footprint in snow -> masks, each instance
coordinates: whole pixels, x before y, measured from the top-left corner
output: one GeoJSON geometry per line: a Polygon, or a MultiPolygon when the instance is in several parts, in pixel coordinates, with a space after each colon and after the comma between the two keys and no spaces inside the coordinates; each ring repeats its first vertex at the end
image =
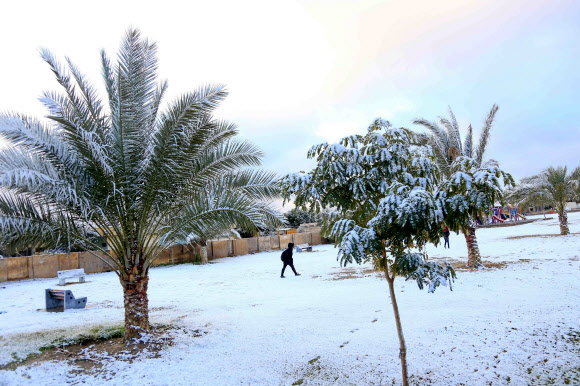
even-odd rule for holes
{"type": "Polygon", "coordinates": [[[344,342],[342,345],[341,345],[338,347],[342,348],[346,345],[349,344],[349,341],[344,342]]]}
{"type": "Polygon", "coordinates": [[[354,329],[349,332],[353,333],[359,330],[358,328],[354,329]]]}

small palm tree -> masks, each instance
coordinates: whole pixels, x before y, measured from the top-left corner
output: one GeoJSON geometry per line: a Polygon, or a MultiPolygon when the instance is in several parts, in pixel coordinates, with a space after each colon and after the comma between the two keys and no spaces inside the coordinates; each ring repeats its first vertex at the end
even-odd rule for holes
{"type": "Polygon", "coordinates": [[[520,184],[508,193],[508,199],[520,205],[526,205],[539,202],[548,204],[555,208],[559,218],[561,235],[566,235],[570,233],[567,220],[566,207],[567,202],[574,200],[580,194],[580,167],[577,167],[572,173],[568,173],[567,167],[550,167],[538,174],[522,179],[520,184]]]}
{"type": "Polygon", "coordinates": [[[45,49],[40,54],[50,66],[62,88],[63,93],[45,92],[41,100],[49,111],[47,124],[24,115],[0,115],[0,133],[11,145],[0,152],[0,240],[3,245],[23,245],[41,247],[81,248],[101,251],[107,257],[103,260],[118,274],[124,293],[125,317],[125,338],[130,340],[149,330],[147,287],[149,269],[158,255],[168,246],[193,234],[204,240],[238,226],[250,229],[282,223],[283,217],[268,204],[279,196],[276,175],[253,167],[260,166],[262,154],[254,145],[234,138],[238,131],[233,124],[213,118],[212,113],[227,94],[223,85],[208,86],[184,95],[162,110],[162,102],[168,82],[158,82],[157,45],[141,38],[138,30],[129,30],[124,38],[115,64],[102,51],[102,68],[107,96],[102,102],[94,88],[67,57],[68,71],[45,49]],[[99,235],[106,237],[111,250],[104,250],[96,240],[99,235]]]}
{"type": "MultiPolygon", "coordinates": [[[[477,145],[473,140],[473,130],[471,124],[467,127],[467,134],[463,142],[457,121],[453,112],[449,106],[449,118],[439,117],[440,124],[423,119],[418,119],[413,122],[423,126],[430,131],[426,134],[420,134],[420,142],[432,146],[442,176],[448,179],[453,175],[452,164],[460,156],[472,158],[474,160],[473,167],[478,168],[493,166],[498,167],[497,161],[491,160],[484,162],[484,156],[488,146],[491,129],[499,107],[495,103],[486,118],[477,145]]],[[[473,217],[461,227],[466,239],[468,251],[468,266],[476,268],[482,265],[481,258],[473,224],[473,217]]]]}

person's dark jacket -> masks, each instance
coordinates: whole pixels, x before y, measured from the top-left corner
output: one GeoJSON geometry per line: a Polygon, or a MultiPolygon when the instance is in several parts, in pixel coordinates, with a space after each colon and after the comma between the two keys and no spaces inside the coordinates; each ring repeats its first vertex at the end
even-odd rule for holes
{"type": "Polygon", "coordinates": [[[287,249],[283,251],[282,255],[281,256],[281,260],[286,263],[291,263],[293,259],[292,257],[293,255],[293,249],[294,245],[293,243],[289,243],[287,249]]]}

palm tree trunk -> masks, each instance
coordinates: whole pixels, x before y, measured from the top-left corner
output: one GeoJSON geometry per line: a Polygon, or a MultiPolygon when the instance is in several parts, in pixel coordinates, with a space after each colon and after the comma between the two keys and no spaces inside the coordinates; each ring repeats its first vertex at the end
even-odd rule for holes
{"type": "Polygon", "coordinates": [[[558,216],[559,214],[560,229],[561,235],[566,235],[570,234],[569,228],[568,226],[567,215],[564,208],[563,210],[559,211],[558,216]]]}
{"type": "Polygon", "coordinates": [[[483,267],[476,237],[475,231],[476,231],[475,227],[469,226],[464,228],[464,233],[467,245],[468,253],[468,267],[473,269],[477,269],[483,267]]]}
{"type": "Polygon", "coordinates": [[[204,264],[208,264],[207,245],[206,243],[202,243],[200,246],[200,253],[201,263],[204,264]]]}
{"type": "Polygon", "coordinates": [[[150,329],[148,313],[148,299],[147,295],[148,281],[148,274],[140,278],[134,278],[131,273],[129,280],[121,278],[121,283],[123,288],[124,294],[125,320],[125,341],[131,341],[139,338],[150,329]]]}
{"type": "Polygon", "coordinates": [[[392,303],[393,310],[395,318],[397,330],[400,346],[400,351],[399,355],[401,362],[402,376],[403,386],[408,386],[407,366],[406,357],[406,347],[405,340],[403,334],[399,311],[395,294],[394,287],[394,281],[395,277],[390,277],[388,272],[388,268],[385,268],[384,272],[389,286],[389,290],[392,303]]]}

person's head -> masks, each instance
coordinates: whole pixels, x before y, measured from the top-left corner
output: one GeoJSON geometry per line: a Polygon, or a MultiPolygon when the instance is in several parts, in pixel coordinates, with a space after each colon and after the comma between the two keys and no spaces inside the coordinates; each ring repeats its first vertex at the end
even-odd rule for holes
{"type": "Polygon", "coordinates": [[[288,248],[293,248],[294,247],[294,243],[289,243],[288,246],[288,248]]]}

